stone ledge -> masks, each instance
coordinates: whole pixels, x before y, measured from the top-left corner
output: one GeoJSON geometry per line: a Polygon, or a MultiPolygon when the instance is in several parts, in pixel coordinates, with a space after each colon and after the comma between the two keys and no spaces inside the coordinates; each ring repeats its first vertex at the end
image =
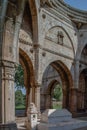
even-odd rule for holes
{"type": "Polygon", "coordinates": [[[17,127],[16,123],[11,123],[7,124],[0,124],[0,130],[18,130],[17,127]]]}

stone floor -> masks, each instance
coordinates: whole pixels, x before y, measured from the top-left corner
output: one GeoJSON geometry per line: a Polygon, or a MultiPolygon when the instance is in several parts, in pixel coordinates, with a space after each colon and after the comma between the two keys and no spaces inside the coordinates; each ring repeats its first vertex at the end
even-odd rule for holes
{"type": "MultiPolygon", "coordinates": [[[[87,117],[78,117],[80,118],[76,118],[79,120],[87,121],[87,117]]],[[[87,128],[82,128],[80,129],[76,129],[79,130],[87,130],[87,128]]]]}
{"type": "Polygon", "coordinates": [[[87,126],[86,128],[75,129],[78,130],[87,130],[87,126]]]}
{"type": "MultiPolygon", "coordinates": [[[[16,122],[17,124],[18,130],[27,130],[25,127],[25,123],[26,117],[19,117],[21,118],[16,118],[16,122]]],[[[78,117],[80,118],[75,118],[79,120],[87,121],[87,117],[78,117]]],[[[82,128],[80,129],[76,129],[79,130],[87,130],[87,128],[82,128]]]]}
{"type": "Polygon", "coordinates": [[[17,118],[16,116],[16,121],[18,129],[19,130],[26,130],[25,125],[25,123],[26,117],[21,117],[17,118]]]}

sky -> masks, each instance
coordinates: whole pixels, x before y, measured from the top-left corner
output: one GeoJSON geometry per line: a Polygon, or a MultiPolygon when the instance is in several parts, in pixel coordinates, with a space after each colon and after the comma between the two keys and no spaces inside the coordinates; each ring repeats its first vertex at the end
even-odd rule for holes
{"type": "Polygon", "coordinates": [[[64,0],[65,2],[74,7],[82,10],[86,10],[87,12],[87,0],[64,0]]]}

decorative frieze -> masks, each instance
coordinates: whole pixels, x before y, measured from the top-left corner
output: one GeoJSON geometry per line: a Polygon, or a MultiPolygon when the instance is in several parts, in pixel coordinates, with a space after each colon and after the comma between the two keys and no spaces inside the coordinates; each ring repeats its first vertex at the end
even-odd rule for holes
{"type": "Polygon", "coordinates": [[[32,46],[32,43],[29,42],[23,39],[19,38],[19,41],[20,43],[32,46]]]}

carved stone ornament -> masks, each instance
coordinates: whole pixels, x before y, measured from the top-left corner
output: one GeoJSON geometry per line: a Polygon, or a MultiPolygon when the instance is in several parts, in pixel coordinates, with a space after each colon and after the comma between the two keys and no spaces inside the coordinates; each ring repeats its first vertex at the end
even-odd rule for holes
{"type": "Polygon", "coordinates": [[[46,52],[42,52],[42,56],[45,57],[46,56],[46,52]]]}
{"type": "MultiPolygon", "coordinates": [[[[40,0],[41,6],[44,6],[46,4],[51,7],[57,7],[58,1],[59,0],[40,0]]],[[[60,0],[63,1],[65,0],[60,0]]]]}
{"type": "Polygon", "coordinates": [[[34,52],[33,48],[31,48],[30,51],[32,54],[34,52]]]}
{"type": "Polygon", "coordinates": [[[41,6],[44,6],[46,4],[51,7],[57,7],[57,3],[55,2],[58,0],[53,1],[55,0],[40,0],[41,6]]]}
{"type": "Polygon", "coordinates": [[[15,68],[13,68],[5,67],[4,69],[3,67],[2,79],[9,80],[15,81],[14,80],[15,72],[15,68]]]}
{"type": "Polygon", "coordinates": [[[63,41],[64,35],[62,31],[58,31],[58,36],[57,34],[58,39],[58,43],[62,45],[63,43],[63,41]]]}

